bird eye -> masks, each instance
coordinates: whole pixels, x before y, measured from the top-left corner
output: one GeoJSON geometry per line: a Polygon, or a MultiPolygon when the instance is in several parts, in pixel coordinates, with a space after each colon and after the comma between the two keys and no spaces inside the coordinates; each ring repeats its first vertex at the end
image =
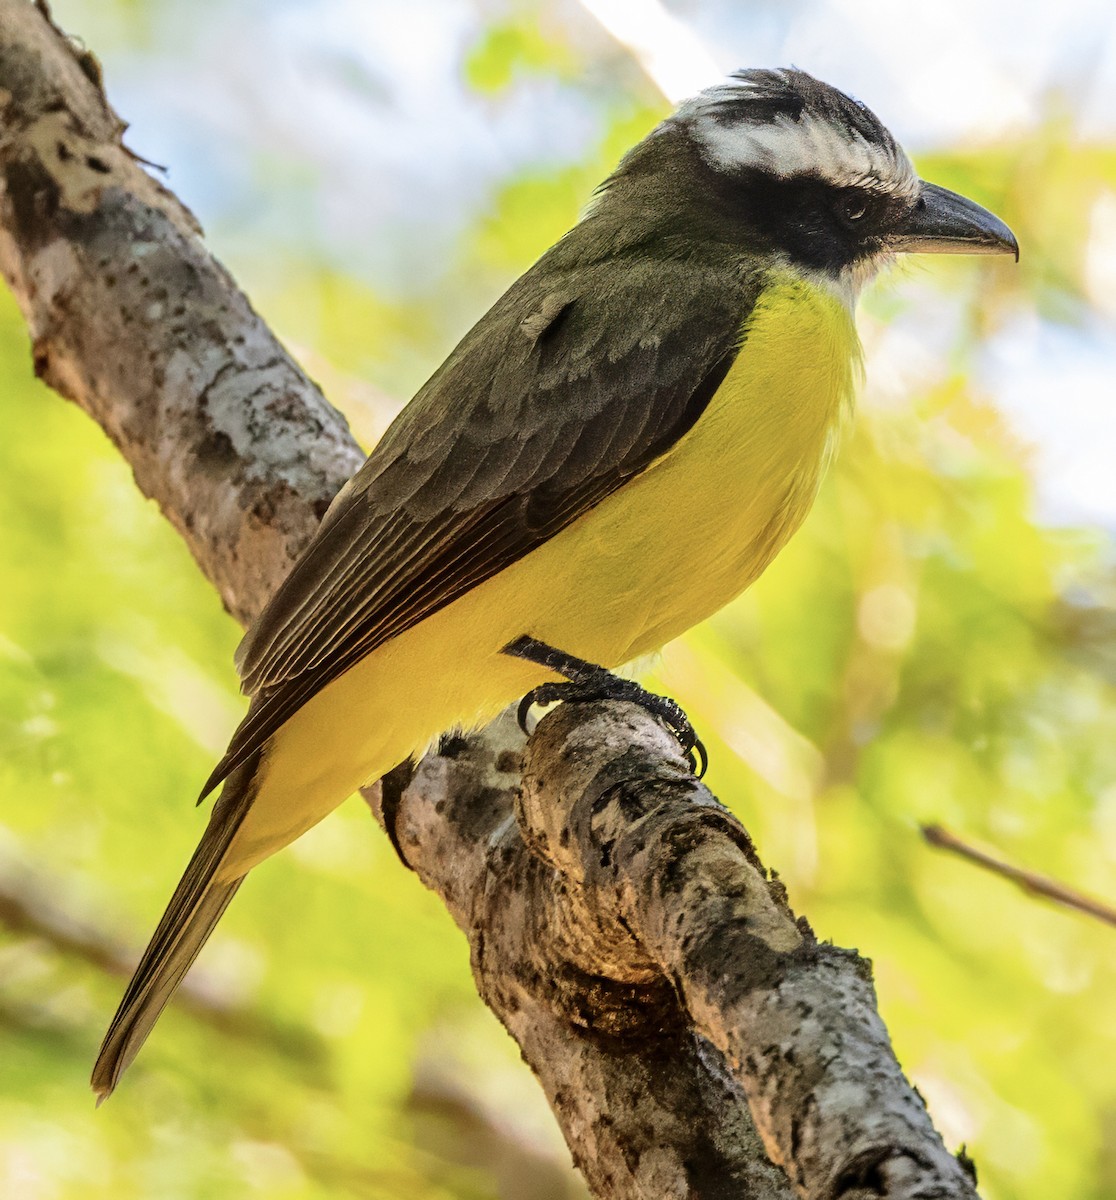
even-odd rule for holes
{"type": "Polygon", "coordinates": [[[838,217],[848,228],[856,225],[867,215],[868,207],[866,200],[858,195],[846,195],[839,200],[836,207],[838,217]]]}

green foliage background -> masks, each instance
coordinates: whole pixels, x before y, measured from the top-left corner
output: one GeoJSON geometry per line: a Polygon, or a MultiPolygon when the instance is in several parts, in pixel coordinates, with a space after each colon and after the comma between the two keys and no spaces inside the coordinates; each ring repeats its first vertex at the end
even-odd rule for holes
{"type": "MultiPolygon", "coordinates": [[[[1110,1200],[1116,1193],[1116,933],[1045,905],[924,845],[917,825],[935,820],[1010,857],[1116,901],[1116,715],[1112,551],[1107,532],[1051,527],[1036,520],[1030,454],[970,374],[984,341],[1027,314],[1082,327],[1097,316],[1085,275],[1091,212],[1116,189],[1116,146],[1080,141],[1056,110],[1047,121],[1009,143],[920,158],[922,173],[993,206],[1021,235],[1023,263],[946,262],[900,271],[868,296],[861,321],[870,361],[927,309],[954,314],[946,351],[931,375],[869,385],[856,426],[806,528],[750,594],[666,652],[653,680],[686,704],[712,752],[711,787],[739,813],[819,935],[869,954],[896,1049],[949,1139],[969,1144],[988,1200],[1110,1200]]],[[[26,331],[8,295],[0,301],[0,795],[0,1194],[27,1200],[95,1198],[565,1196],[580,1192],[531,1080],[471,986],[466,945],[439,906],[398,863],[364,809],[354,802],[252,877],[195,974],[190,996],[169,1013],[112,1103],[94,1112],[86,1076],[129,960],[146,938],[205,821],[191,801],[240,711],[230,657],[239,632],[98,429],[32,380],[26,331]]],[[[601,132],[582,160],[510,175],[488,195],[434,284],[392,294],[332,259],[218,226],[220,247],[263,310],[370,440],[391,412],[367,382],[403,397],[491,297],[572,221],[596,181],[666,107],[636,75],[595,96],[601,132]]],[[[532,8],[495,20],[459,64],[467,85],[499,107],[526,73],[575,79],[591,54],[532,8]]],[[[118,3],[83,28],[93,49],[147,50],[140,6],[118,3]]]]}

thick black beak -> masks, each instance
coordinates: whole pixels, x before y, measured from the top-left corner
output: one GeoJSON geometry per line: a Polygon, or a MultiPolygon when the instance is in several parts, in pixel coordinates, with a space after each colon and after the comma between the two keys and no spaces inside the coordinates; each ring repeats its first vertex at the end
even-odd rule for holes
{"type": "Polygon", "coordinates": [[[990,212],[967,198],[939,186],[923,181],[920,196],[914,208],[888,238],[890,248],[900,252],[930,253],[1013,254],[1018,262],[1019,250],[1017,239],[1006,224],[990,212]]]}

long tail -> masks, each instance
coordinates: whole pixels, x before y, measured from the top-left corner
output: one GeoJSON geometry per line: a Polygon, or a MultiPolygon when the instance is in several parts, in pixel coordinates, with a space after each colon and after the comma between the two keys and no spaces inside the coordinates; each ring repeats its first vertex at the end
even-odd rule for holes
{"type": "Polygon", "coordinates": [[[129,1066],[242,882],[244,876],[228,881],[214,881],[217,871],[255,795],[255,776],[260,757],[258,752],[230,775],[213,810],[207,827],[129,983],[103,1041],[92,1074],[91,1083],[100,1103],[112,1093],[125,1069],[129,1066]]]}

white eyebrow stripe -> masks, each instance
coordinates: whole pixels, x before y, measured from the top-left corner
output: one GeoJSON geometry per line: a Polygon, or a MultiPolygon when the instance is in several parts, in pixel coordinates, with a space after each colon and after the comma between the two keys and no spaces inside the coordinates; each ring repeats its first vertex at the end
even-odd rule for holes
{"type": "Polygon", "coordinates": [[[726,170],[753,167],[783,179],[801,175],[817,175],[838,187],[861,186],[887,194],[916,197],[920,180],[903,151],[869,143],[857,131],[847,131],[811,113],[803,113],[797,121],[785,115],[761,124],[745,120],[730,122],[718,119],[712,112],[697,112],[690,126],[712,165],[726,170]]]}

